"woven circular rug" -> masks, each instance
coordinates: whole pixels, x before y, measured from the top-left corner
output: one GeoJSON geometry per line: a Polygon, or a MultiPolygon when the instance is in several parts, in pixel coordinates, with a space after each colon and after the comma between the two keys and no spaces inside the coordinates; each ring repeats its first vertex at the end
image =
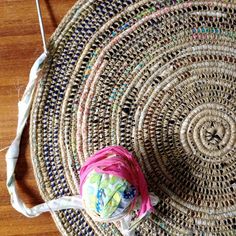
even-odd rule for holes
{"type": "MultiPolygon", "coordinates": [[[[79,193],[79,170],[87,158],[101,148],[111,145],[121,145],[133,153],[141,167],[148,183],[149,190],[153,192],[161,199],[155,207],[155,211],[136,228],[136,235],[236,235],[236,157],[235,153],[236,133],[235,99],[236,53],[236,5],[231,1],[194,1],[170,0],[166,1],[146,0],[79,0],[66,16],[52,37],[48,46],[49,53],[39,80],[31,114],[31,147],[35,176],[42,196],[45,201],[67,195],[75,195],[79,193]]],[[[62,235],[120,235],[118,228],[113,224],[93,222],[86,212],[67,208],[52,215],[62,235]]]]}

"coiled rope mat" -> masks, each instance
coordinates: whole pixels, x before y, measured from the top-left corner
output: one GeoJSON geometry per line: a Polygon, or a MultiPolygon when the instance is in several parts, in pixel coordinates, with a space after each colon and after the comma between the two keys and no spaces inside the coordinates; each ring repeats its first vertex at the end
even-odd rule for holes
{"type": "MultiPolygon", "coordinates": [[[[134,153],[146,177],[149,187],[162,201],[155,207],[156,212],[142,222],[136,230],[136,235],[236,235],[236,187],[235,124],[236,26],[236,6],[233,1],[191,1],[111,0],[80,0],[67,15],[50,40],[49,51],[38,85],[31,114],[31,146],[35,175],[44,201],[67,195],[78,195],[79,183],[78,171],[86,158],[105,146],[114,145],[121,145],[134,153]]],[[[119,231],[114,224],[94,223],[84,211],[70,209],[52,213],[56,223],[63,235],[119,235],[119,231]]]]}

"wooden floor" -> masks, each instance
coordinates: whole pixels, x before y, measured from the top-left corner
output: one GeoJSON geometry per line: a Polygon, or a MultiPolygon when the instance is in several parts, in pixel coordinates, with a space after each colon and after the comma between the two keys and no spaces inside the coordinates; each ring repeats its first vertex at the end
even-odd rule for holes
{"type": "MultiPolygon", "coordinates": [[[[15,135],[17,120],[17,103],[22,95],[27,83],[29,71],[34,61],[42,52],[42,48],[41,39],[36,10],[34,0],[0,0],[0,95],[0,183],[0,236],[17,235],[32,235],[36,236],[53,235],[60,235],[49,214],[44,214],[36,218],[30,219],[23,216],[14,210],[10,205],[8,193],[5,186],[6,176],[6,170],[5,159],[6,147],[10,145],[11,141],[15,135]]],[[[38,192],[34,177],[29,153],[28,136],[28,127],[24,133],[19,161],[17,165],[16,175],[18,187],[21,196],[29,207],[42,202],[38,192]]],[[[41,3],[47,38],[49,38],[65,14],[77,0],[41,0],[41,3]]]]}

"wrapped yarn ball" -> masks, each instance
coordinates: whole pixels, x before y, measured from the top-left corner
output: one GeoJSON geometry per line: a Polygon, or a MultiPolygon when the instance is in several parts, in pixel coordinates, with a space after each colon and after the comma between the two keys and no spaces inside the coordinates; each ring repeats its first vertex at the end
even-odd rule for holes
{"type": "Polygon", "coordinates": [[[82,167],[80,171],[80,193],[82,197],[82,201],[85,209],[94,220],[107,221],[110,219],[117,219],[124,216],[134,208],[138,195],[141,195],[141,205],[138,216],[144,215],[149,211],[153,210],[147,188],[147,184],[143,174],[137,162],[130,152],[129,152],[124,148],[120,146],[110,146],[99,151],[89,158],[82,167]]]}
{"type": "Polygon", "coordinates": [[[125,212],[129,211],[131,204],[135,197],[136,191],[135,187],[130,184],[125,180],[119,177],[109,174],[105,174],[99,173],[92,171],[87,177],[85,182],[83,186],[83,201],[86,209],[87,209],[95,215],[99,216],[100,218],[105,220],[111,218],[121,215],[125,212]]]}

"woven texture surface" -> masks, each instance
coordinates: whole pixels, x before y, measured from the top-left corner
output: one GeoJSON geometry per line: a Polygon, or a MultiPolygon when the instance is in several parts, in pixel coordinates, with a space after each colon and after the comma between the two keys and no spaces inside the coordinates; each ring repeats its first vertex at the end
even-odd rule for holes
{"type": "MultiPolygon", "coordinates": [[[[78,171],[86,159],[96,151],[108,145],[121,145],[134,153],[146,177],[149,187],[162,201],[155,207],[157,211],[140,225],[135,232],[139,235],[236,235],[236,158],[235,153],[236,131],[235,112],[236,16],[236,5],[223,1],[201,1],[97,0],[95,1],[79,1],[62,22],[50,41],[49,49],[50,53],[37,88],[31,115],[31,146],[36,178],[43,198],[47,200],[66,195],[78,194],[79,180],[78,171]]],[[[94,223],[85,212],[69,209],[52,214],[61,232],[65,235],[119,235],[119,231],[114,224],[94,223]]]]}

